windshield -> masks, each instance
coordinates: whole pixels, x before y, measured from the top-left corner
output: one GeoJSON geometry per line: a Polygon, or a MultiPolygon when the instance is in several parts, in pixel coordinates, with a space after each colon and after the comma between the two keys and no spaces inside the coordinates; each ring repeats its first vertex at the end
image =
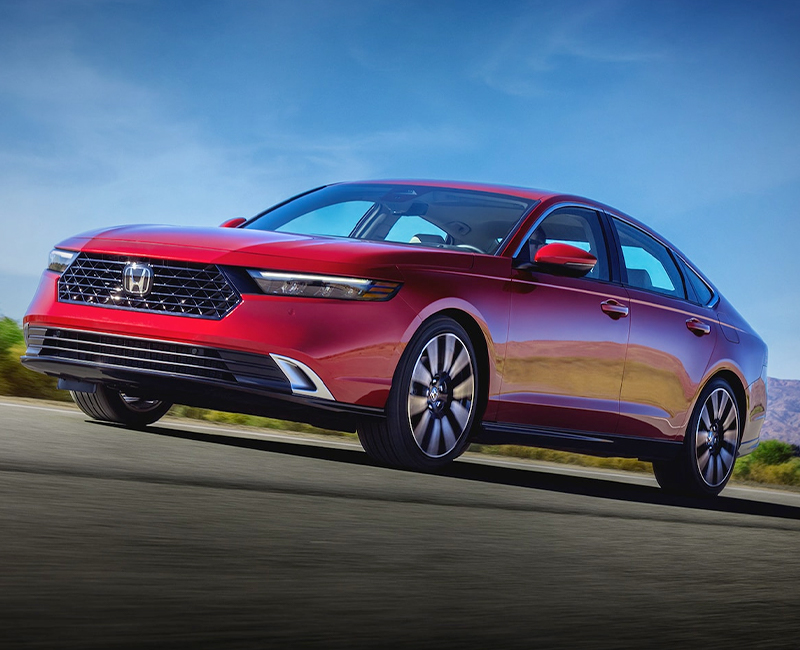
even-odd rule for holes
{"type": "Polygon", "coordinates": [[[321,188],[271,209],[257,217],[243,228],[285,232],[306,235],[342,237],[462,250],[490,254],[494,253],[520,219],[533,205],[535,201],[486,192],[423,186],[384,184],[342,184],[321,188]]]}

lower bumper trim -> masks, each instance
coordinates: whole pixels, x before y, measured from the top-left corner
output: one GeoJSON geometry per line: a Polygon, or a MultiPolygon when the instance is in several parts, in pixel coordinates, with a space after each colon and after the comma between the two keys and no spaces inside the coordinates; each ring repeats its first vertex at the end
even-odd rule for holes
{"type": "Polygon", "coordinates": [[[102,384],[131,396],[162,400],[183,405],[269,417],[307,423],[318,427],[353,432],[364,418],[380,418],[385,415],[381,408],[366,407],[307,396],[293,394],[286,381],[271,385],[265,382],[253,383],[240,383],[220,381],[144,369],[128,368],[40,355],[26,355],[20,359],[27,368],[67,381],[85,384],[102,384]]]}

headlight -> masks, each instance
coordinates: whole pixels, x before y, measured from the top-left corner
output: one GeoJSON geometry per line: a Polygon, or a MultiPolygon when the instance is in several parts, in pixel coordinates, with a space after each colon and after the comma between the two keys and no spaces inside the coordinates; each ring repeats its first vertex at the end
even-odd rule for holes
{"type": "Polygon", "coordinates": [[[247,271],[265,294],[273,295],[352,300],[384,301],[393,297],[400,287],[400,283],[354,278],[274,271],[251,270],[247,271]]]}
{"type": "Polygon", "coordinates": [[[49,259],[48,269],[62,274],[67,268],[77,256],[77,252],[55,249],[50,252],[49,259]]]}

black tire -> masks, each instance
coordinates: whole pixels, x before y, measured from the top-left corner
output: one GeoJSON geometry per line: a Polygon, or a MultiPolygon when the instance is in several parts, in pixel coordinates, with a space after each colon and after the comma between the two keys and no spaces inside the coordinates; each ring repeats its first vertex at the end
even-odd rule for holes
{"type": "Polygon", "coordinates": [[[73,400],[85,414],[94,419],[122,424],[131,427],[142,427],[153,423],[159,419],[171,408],[172,404],[167,402],[130,397],[119,392],[102,385],[97,385],[96,393],[87,393],[70,391],[73,400]]]}
{"type": "Polygon", "coordinates": [[[468,334],[460,324],[448,317],[437,316],[424,323],[407,346],[396,369],[386,408],[386,419],[363,422],[358,431],[359,438],[367,454],[377,462],[391,466],[419,470],[434,469],[445,465],[460,455],[467,447],[471,431],[479,416],[477,412],[482,388],[475,350],[468,334]]]}
{"type": "Polygon", "coordinates": [[[661,487],[670,492],[701,497],[710,497],[718,495],[726,485],[732,474],[741,438],[742,427],[741,408],[729,383],[719,378],[711,381],[701,393],[688,424],[681,454],[675,460],[654,462],[653,467],[656,478],[661,487]]]}

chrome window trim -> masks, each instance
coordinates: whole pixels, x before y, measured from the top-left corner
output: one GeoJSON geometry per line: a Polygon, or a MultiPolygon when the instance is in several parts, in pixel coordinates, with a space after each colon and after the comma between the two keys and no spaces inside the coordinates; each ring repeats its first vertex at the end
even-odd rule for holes
{"type": "MultiPolygon", "coordinates": [[[[537,219],[528,230],[525,236],[512,255],[510,259],[515,259],[520,253],[522,248],[542,221],[556,210],[567,207],[572,207],[590,210],[596,213],[600,213],[604,212],[602,209],[587,203],[586,204],[572,201],[557,203],[552,206],[537,219]]],[[[605,231],[603,233],[605,238],[605,231]]]]}
{"type": "Polygon", "coordinates": [[[607,229],[601,216],[605,210],[587,203],[582,203],[574,201],[565,201],[552,206],[544,213],[539,217],[529,229],[514,253],[511,257],[512,261],[519,255],[523,247],[543,220],[549,216],[556,210],[570,207],[588,210],[597,214],[600,222],[599,224],[603,237],[606,250],[607,262],[609,273],[609,278],[605,279],[597,278],[582,278],[588,281],[610,285],[622,286],[622,283],[615,278],[616,274],[612,257],[612,249],[615,244],[609,240],[610,233],[605,232],[607,229]]]}

